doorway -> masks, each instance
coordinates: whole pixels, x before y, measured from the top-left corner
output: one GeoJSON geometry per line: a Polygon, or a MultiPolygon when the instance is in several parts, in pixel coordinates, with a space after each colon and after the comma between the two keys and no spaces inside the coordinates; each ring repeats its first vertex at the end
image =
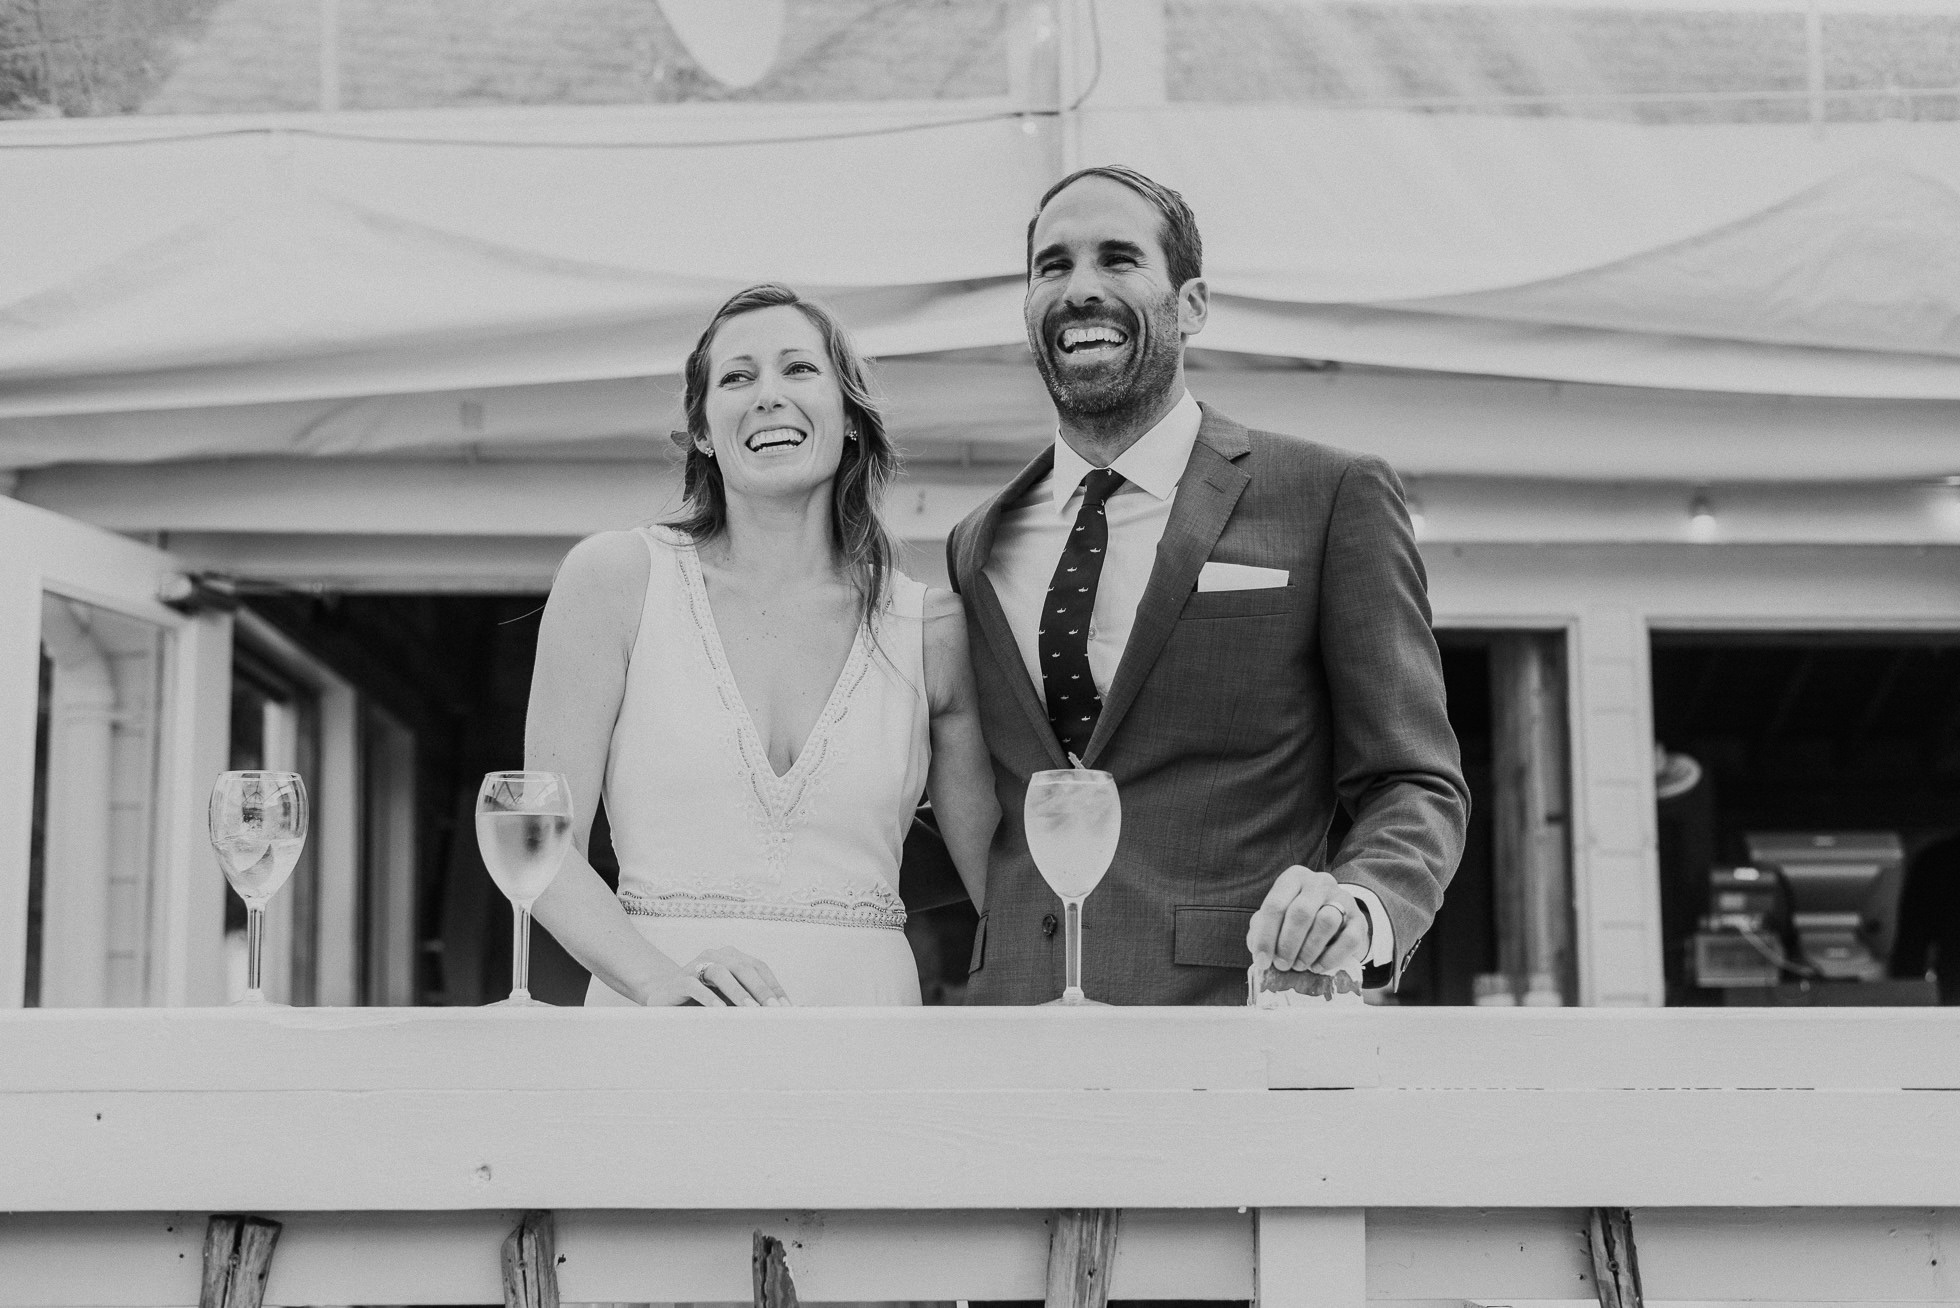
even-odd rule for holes
{"type": "Polygon", "coordinates": [[[1444,629],[1437,631],[1451,725],[1457,738],[1472,806],[1463,855],[1432,926],[1405,971],[1391,1001],[1411,1005],[1571,1004],[1576,1002],[1569,829],[1570,773],[1567,755],[1565,637],[1560,631],[1444,629]]]}
{"type": "MultiPolygon", "coordinates": [[[[510,910],[491,882],[476,850],[472,805],[484,772],[522,767],[524,718],[542,594],[330,594],[254,596],[249,608],[352,685],[371,711],[385,714],[403,740],[389,749],[396,778],[382,782],[387,759],[367,759],[367,810],[372,816],[391,800],[402,806],[385,832],[370,826],[369,841],[403,845],[413,871],[412,886],[369,884],[366,889],[369,904],[393,895],[406,910],[412,933],[407,974],[392,985],[370,980],[373,999],[426,1005],[476,1005],[499,998],[510,989],[510,910]]],[[[548,1003],[582,1002],[586,973],[541,929],[532,936],[531,990],[548,1003]]],[[[601,819],[595,825],[594,862],[604,874],[612,871],[601,819]]]]}
{"type": "MultiPolygon", "coordinates": [[[[414,885],[371,885],[370,903],[392,894],[413,907],[413,979],[390,997],[363,1001],[473,1006],[503,997],[510,987],[510,909],[489,878],[477,850],[472,807],[483,773],[523,766],[524,725],[543,594],[258,595],[249,602],[253,612],[335,670],[370,706],[399,724],[398,758],[411,759],[405,783],[384,787],[369,760],[368,839],[410,841],[414,885]],[[376,834],[375,816],[389,798],[400,804],[404,785],[413,793],[391,830],[376,834]]],[[[922,997],[929,1004],[960,1003],[977,918],[969,904],[946,890],[957,882],[941,850],[916,826],[906,846],[907,884],[923,886],[927,899],[913,902],[906,933],[920,967],[922,997]]],[[[531,943],[530,990],[548,1004],[582,1004],[589,974],[541,928],[531,943]]],[[[618,871],[603,806],[594,821],[589,856],[599,874],[616,887],[618,871]]]]}

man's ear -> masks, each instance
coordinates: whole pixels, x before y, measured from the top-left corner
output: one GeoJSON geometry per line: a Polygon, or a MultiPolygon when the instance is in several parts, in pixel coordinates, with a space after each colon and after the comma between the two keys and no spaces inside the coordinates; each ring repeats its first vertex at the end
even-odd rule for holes
{"type": "Polygon", "coordinates": [[[1179,289],[1177,294],[1179,329],[1182,336],[1189,337],[1202,331],[1208,319],[1209,303],[1209,287],[1203,278],[1194,278],[1185,282],[1179,289]]]}

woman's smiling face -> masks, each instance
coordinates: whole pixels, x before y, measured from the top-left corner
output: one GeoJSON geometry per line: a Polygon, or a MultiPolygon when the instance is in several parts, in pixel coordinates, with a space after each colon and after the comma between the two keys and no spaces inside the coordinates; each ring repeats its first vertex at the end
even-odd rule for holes
{"type": "Polygon", "coordinates": [[[710,438],[726,487],[731,493],[779,495],[803,492],[835,478],[845,439],[844,402],[836,370],[819,329],[794,306],[773,306],[738,315],[722,324],[710,346],[706,414],[710,438]]]}

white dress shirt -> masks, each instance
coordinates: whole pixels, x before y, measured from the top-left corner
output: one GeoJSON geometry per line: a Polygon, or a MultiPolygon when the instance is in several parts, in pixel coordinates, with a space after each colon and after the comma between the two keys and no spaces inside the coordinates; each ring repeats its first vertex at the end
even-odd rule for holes
{"type": "MultiPolygon", "coordinates": [[[[1109,465],[1125,479],[1107,502],[1108,543],[1089,628],[1088,661],[1099,694],[1107,695],[1132,630],[1173,505],[1176,489],[1196,442],[1203,414],[1188,390],[1164,417],[1109,465]]],[[[1094,468],[1057,433],[1052,470],[1001,515],[984,574],[994,587],[1036,693],[1042,695],[1038,626],[1051,579],[1082,502],[1082,480],[1094,468]]],[[[1392,925],[1373,890],[1344,882],[1366,910],[1372,929],[1366,964],[1377,966],[1394,962],[1392,925]]]]}
{"type": "MultiPolygon", "coordinates": [[[[1107,501],[1108,542],[1089,629],[1088,660],[1098,692],[1107,695],[1154,565],[1156,551],[1168,521],[1176,489],[1195,444],[1203,413],[1187,391],[1170,412],[1110,465],[1125,481],[1107,501]]],[[[1038,624],[1053,574],[1082,503],[1082,480],[1094,467],[1057,435],[1053,470],[1001,516],[985,574],[994,586],[1035,689],[1042,689],[1038,624]]]]}

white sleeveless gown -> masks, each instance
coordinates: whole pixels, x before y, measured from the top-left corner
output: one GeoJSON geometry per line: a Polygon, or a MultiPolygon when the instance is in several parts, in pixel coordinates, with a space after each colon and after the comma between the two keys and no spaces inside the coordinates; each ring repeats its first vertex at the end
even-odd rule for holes
{"type": "MultiPolygon", "coordinates": [[[[798,1006],[917,1005],[921,996],[897,887],[902,844],[925,783],[929,754],[929,713],[924,679],[922,584],[894,573],[888,601],[875,627],[861,627],[826,705],[789,772],[776,775],[727,663],[694,547],[684,534],[662,527],[640,529],[651,559],[644,606],[609,755],[604,795],[620,869],[619,898],[640,933],[680,964],[711,946],[734,946],[766,962],[798,1006]]],[[[587,1005],[630,1004],[595,977],[588,990],[587,1005]]]]}

